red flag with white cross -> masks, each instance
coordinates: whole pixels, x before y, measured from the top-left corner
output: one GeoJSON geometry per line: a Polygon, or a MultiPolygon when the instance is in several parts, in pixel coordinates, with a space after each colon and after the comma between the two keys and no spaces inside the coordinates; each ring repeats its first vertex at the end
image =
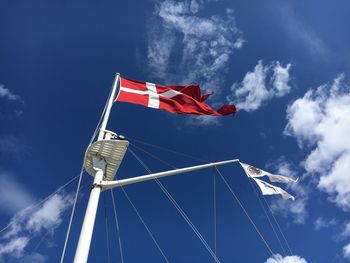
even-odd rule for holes
{"type": "Polygon", "coordinates": [[[120,87],[119,92],[115,100],[117,102],[126,102],[140,105],[152,108],[165,110],[172,113],[181,114],[207,115],[210,116],[221,116],[233,114],[237,111],[236,107],[233,105],[224,105],[217,110],[215,110],[203,102],[212,94],[201,95],[201,93],[199,85],[173,86],[165,86],[157,84],[127,79],[125,78],[120,78],[120,87]]]}

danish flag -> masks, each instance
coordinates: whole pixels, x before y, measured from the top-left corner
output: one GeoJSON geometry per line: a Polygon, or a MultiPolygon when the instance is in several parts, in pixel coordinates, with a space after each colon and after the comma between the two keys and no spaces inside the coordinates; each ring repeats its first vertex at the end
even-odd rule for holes
{"type": "Polygon", "coordinates": [[[115,100],[117,102],[126,102],[140,105],[152,108],[165,110],[172,113],[181,114],[207,115],[214,116],[221,116],[233,114],[237,111],[235,105],[224,105],[217,110],[215,110],[203,102],[212,94],[201,95],[201,93],[199,85],[175,86],[165,86],[152,83],[120,78],[120,87],[119,92],[115,100]]]}

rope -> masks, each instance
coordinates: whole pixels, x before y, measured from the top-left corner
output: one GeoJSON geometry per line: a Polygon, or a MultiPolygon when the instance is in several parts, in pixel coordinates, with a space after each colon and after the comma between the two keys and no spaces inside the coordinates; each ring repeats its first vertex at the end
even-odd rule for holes
{"type": "MultiPolygon", "coordinates": [[[[154,179],[154,180],[163,192],[171,202],[194,232],[208,251],[213,258],[215,262],[219,263],[220,262],[204,238],[192,222],[187,215],[172,196],[158,179],[154,179]]],[[[137,156],[135,152],[130,149],[129,149],[132,154],[139,162],[144,168],[148,173],[152,173],[152,172],[144,162],[137,156]]]]}
{"type": "Polygon", "coordinates": [[[280,262],[278,258],[275,255],[265,239],[254,222],[252,218],[251,218],[241,202],[233,191],[221,173],[215,165],[215,169],[220,176],[220,177],[223,181],[241,208],[245,214],[256,231],[262,240],[266,247],[269,251],[274,259],[278,262],[280,262]]]}
{"type": "Polygon", "coordinates": [[[195,226],[191,221],[187,215],[178,204],[174,198],[171,195],[164,186],[158,179],[155,179],[156,182],[163,192],[168,198],[178,211],[188,224],[200,240],[210,254],[213,258],[215,262],[220,263],[219,259],[217,258],[215,254],[210,247],[204,238],[195,226]]]}
{"type": "Polygon", "coordinates": [[[124,194],[131,205],[133,209],[144,226],[148,233],[151,238],[155,244],[161,254],[166,262],[169,263],[168,259],[167,258],[162,250],[159,245],[155,238],[148,227],[143,219],[135,206],[126,192],[122,186],[121,187],[121,188],[124,194]]]}
{"type": "Polygon", "coordinates": [[[162,163],[174,169],[176,169],[178,168],[173,165],[159,158],[145,150],[131,143],[130,142],[130,146],[131,146],[143,152],[156,160],[157,160],[162,163]]]}
{"type": "MultiPolygon", "coordinates": [[[[45,233],[40,239],[38,243],[35,245],[34,250],[33,248],[30,254],[27,254],[29,255],[33,255],[31,254],[35,253],[42,243],[47,236],[52,230],[53,229],[48,229],[45,233]]],[[[27,255],[26,254],[22,255],[19,259],[18,257],[18,260],[20,263],[24,257],[25,258],[27,255]]],[[[31,237],[28,242],[32,239],[31,237]]]]}
{"type": "Polygon", "coordinates": [[[217,205],[216,196],[216,175],[214,172],[213,177],[213,209],[214,217],[213,215],[214,221],[214,252],[216,256],[217,254],[217,210],[216,203],[217,205]]]}
{"type": "Polygon", "coordinates": [[[103,196],[104,201],[104,205],[105,221],[105,225],[106,239],[107,251],[107,255],[108,263],[110,263],[111,262],[110,257],[110,249],[109,245],[110,243],[109,239],[108,226],[107,207],[106,202],[106,194],[105,191],[103,196]]]}
{"type": "MultiPolygon", "coordinates": [[[[67,245],[69,238],[71,227],[75,211],[77,201],[79,193],[81,183],[84,170],[84,163],[82,163],[81,170],[79,176],[79,181],[76,190],[74,201],[72,209],[69,223],[67,231],[64,245],[61,256],[60,263],[63,263],[65,255],[67,245]]],[[[97,125],[91,138],[89,142],[89,144],[87,148],[91,145],[97,134],[102,120],[105,113],[107,107],[107,103],[106,103],[99,120],[97,125]]],[[[109,96],[110,97],[112,90],[111,88],[109,96]]]]}
{"type": "Polygon", "coordinates": [[[165,151],[181,156],[206,163],[210,163],[210,161],[200,158],[184,153],[179,152],[174,150],[168,149],[164,147],[148,143],[142,141],[137,139],[127,137],[129,138],[126,139],[137,142],[141,144],[149,146],[155,148],[165,151]]]}
{"type": "MultiPolygon", "coordinates": [[[[31,251],[32,252],[22,255],[23,256],[18,259],[20,261],[28,255],[31,255],[37,251],[41,245],[48,235],[53,233],[55,229],[55,227],[53,227],[51,228],[46,230],[46,231],[41,237],[37,243],[31,251]]],[[[29,238],[28,242],[35,238],[34,234],[33,236],[29,238]]],[[[81,188],[83,189],[85,185],[84,182],[81,188]]],[[[64,211],[62,217],[66,214],[66,211],[64,211]]]]}
{"type": "Polygon", "coordinates": [[[80,187],[82,179],[83,171],[84,171],[84,167],[82,166],[80,171],[78,184],[76,190],[74,201],[71,214],[69,223],[66,236],[64,245],[61,257],[60,263],[63,263],[64,258],[67,245],[69,237],[71,227],[74,214],[77,201],[80,187]]]}
{"type": "Polygon", "coordinates": [[[275,222],[285,242],[290,253],[290,255],[293,255],[293,253],[290,247],[289,243],[286,238],[277,220],[274,215],[270,206],[264,197],[263,199],[265,202],[275,222]]]}
{"type": "MultiPolygon", "coordinates": [[[[250,222],[253,226],[269,251],[274,259],[278,262],[279,261],[274,254],[272,250],[263,236],[246,210],[243,205],[233,191],[216,166],[215,169],[219,174],[234,197],[248,218],[250,222]]],[[[130,140],[149,146],[156,148],[189,158],[206,162],[210,162],[187,154],[182,153],[172,150],[159,146],[148,143],[143,142],[139,140],[128,138],[130,140]]],[[[214,177],[214,250],[216,256],[217,250],[217,237],[216,220],[217,222],[216,213],[216,189],[215,175],[214,177]]],[[[174,168],[177,168],[172,165],[158,158],[137,146],[134,145],[132,146],[142,151],[152,157],[174,168]]],[[[142,164],[149,173],[151,172],[141,159],[137,157],[135,153],[130,149],[131,153],[133,153],[134,157],[142,164]]],[[[272,214],[273,217],[291,253],[291,250],[287,241],[276,219],[272,214]]],[[[280,240],[277,235],[273,227],[272,227],[279,242],[281,244],[280,240]]],[[[157,181],[161,184],[158,179],[154,179],[157,181]]],[[[271,224],[269,217],[267,216],[270,223],[271,224]]],[[[268,206],[270,210],[272,209],[268,206]]],[[[282,248],[283,251],[283,245],[282,248]]]]}
{"type": "Polygon", "coordinates": [[[256,189],[253,184],[249,177],[248,179],[253,190],[256,196],[259,201],[259,203],[263,210],[265,215],[266,216],[271,227],[274,233],[275,237],[276,237],[281,248],[284,254],[285,257],[287,254],[277,233],[274,226],[273,225],[267,212],[265,208],[262,203],[260,195],[257,193],[256,189]]]}
{"type": "Polygon", "coordinates": [[[115,221],[116,225],[117,234],[119,243],[119,247],[121,259],[121,263],[124,263],[122,247],[121,239],[120,235],[119,224],[118,218],[116,210],[115,200],[113,192],[113,189],[111,189],[111,196],[113,205],[115,221]]]}

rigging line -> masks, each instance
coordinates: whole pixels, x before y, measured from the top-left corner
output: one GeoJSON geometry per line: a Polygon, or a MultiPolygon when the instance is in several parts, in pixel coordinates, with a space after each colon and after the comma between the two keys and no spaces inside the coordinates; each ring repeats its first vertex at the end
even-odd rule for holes
{"type": "MultiPolygon", "coordinates": [[[[70,184],[80,176],[81,175],[77,175],[68,181],[68,182],[61,186],[57,188],[58,189],[40,201],[23,209],[20,213],[24,213],[28,210],[30,210],[39,206],[45,202],[60,191],[70,184]]],[[[12,225],[18,221],[18,219],[14,219],[8,224],[0,230],[0,234],[1,233],[7,229],[12,225]]]]}
{"type": "MultiPolygon", "coordinates": [[[[53,232],[55,229],[55,227],[53,227],[51,228],[46,230],[45,234],[41,236],[40,240],[37,243],[34,247],[34,249],[32,249],[31,253],[27,254],[27,255],[23,255],[22,257],[18,259],[19,261],[21,260],[28,255],[35,253],[41,245],[42,243],[48,235],[48,234],[53,233],[53,232]]],[[[33,236],[28,239],[28,242],[35,238],[35,236],[33,236]]],[[[82,190],[85,186],[85,181],[81,187],[82,190]]],[[[62,215],[62,218],[64,217],[63,215],[67,213],[66,212],[65,210],[62,215]]]]}
{"type": "Polygon", "coordinates": [[[106,235],[107,251],[107,255],[108,263],[112,262],[110,260],[110,248],[109,244],[110,245],[108,229],[108,220],[107,213],[106,196],[106,192],[103,193],[104,205],[105,221],[105,229],[106,235]]]}
{"type": "Polygon", "coordinates": [[[263,199],[265,202],[275,222],[285,242],[290,253],[292,253],[289,255],[293,255],[293,253],[290,247],[289,243],[280,226],[280,225],[277,220],[273,213],[273,212],[270,206],[264,197],[263,199]]]}
{"type": "Polygon", "coordinates": [[[213,173],[213,202],[214,224],[214,252],[216,256],[217,254],[217,209],[216,192],[216,175],[217,174],[213,173]]]}
{"type": "MultiPolygon", "coordinates": [[[[187,215],[178,204],[176,201],[163,185],[158,179],[154,179],[154,180],[175,207],[178,211],[197,236],[208,251],[215,261],[216,262],[220,262],[204,238],[192,222],[187,215]]],[[[144,162],[137,156],[135,152],[130,149],[129,149],[132,154],[139,162],[144,168],[148,173],[152,173],[152,172],[144,162]]]]}
{"type": "Polygon", "coordinates": [[[40,246],[44,240],[50,232],[52,229],[48,229],[44,235],[42,237],[34,248],[31,254],[37,251],[37,250],[40,246]]]}
{"type": "Polygon", "coordinates": [[[123,254],[121,239],[119,225],[119,223],[116,208],[114,195],[113,190],[113,189],[110,190],[111,194],[111,195],[113,206],[115,220],[117,233],[120,253],[121,259],[121,263],[124,263],[123,254]]]}
{"type": "MultiPolygon", "coordinates": [[[[63,263],[68,242],[72,223],[74,217],[76,205],[78,197],[82,179],[84,170],[84,164],[82,161],[81,170],[79,176],[79,180],[77,186],[74,200],[71,212],[69,223],[67,230],[64,244],[61,256],[60,263],[63,263]]],[[[107,103],[106,103],[99,120],[96,127],[90,140],[87,148],[90,146],[98,133],[103,117],[106,111],[107,105],[107,103]]],[[[109,98],[112,92],[111,88],[109,95],[109,98]]]]}
{"type": "Polygon", "coordinates": [[[259,203],[264,212],[265,216],[266,216],[271,227],[275,236],[276,237],[279,244],[284,254],[285,257],[287,255],[286,251],[278,235],[274,226],[273,225],[269,215],[264,206],[261,200],[262,196],[261,198],[260,196],[256,190],[251,179],[252,178],[248,178],[250,185],[254,192],[256,196],[259,201],[259,203]]]}
{"type": "MultiPolygon", "coordinates": [[[[217,251],[216,234],[216,224],[217,226],[216,219],[216,204],[215,181],[215,173],[213,173],[214,177],[214,254],[217,255],[217,251]]],[[[143,149],[139,147],[134,145],[135,144],[129,144],[131,145],[141,151],[142,151],[150,156],[155,159],[171,167],[176,169],[177,167],[159,158],[143,149]]],[[[150,174],[151,172],[149,168],[148,170],[148,168],[143,161],[138,158],[138,160],[144,167],[150,174]]]]}
{"type": "Polygon", "coordinates": [[[178,168],[173,165],[161,159],[145,150],[139,147],[132,143],[130,143],[131,146],[143,152],[153,158],[168,166],[172,168],[176,169],[178,168]]]}
{"type": "Polygon", "coordinates": [[[195,233],[205,247],[213,258],[215,262],[220,263],[219,259],[216,256],[204,238],[192,222],[187,215],[178,204],[176,201],[167,190],[164,186],[158,179],[154,179],[163,192],[168,198],[182,216],[191,228],[195,233]]]}
{"type": "Polygon", "coordinates": [[[149,235],[155,244],[161,254],[166,262],[169,263],[168,259],[167,258],[162,250],[159,245],[155,238],[148,227],[143,219],[135,206],[126,192],[123,186],[121,186],[121,188],[124,194],[131,205],[133,209],[144,226],[149,235]]]}
{"type": "Polygon", "coordinates": [[[164,147],[148,143],[142,141],[137,139],[127,137],[127,139],[141,144],[149,146],[160,149],[161,150],[173,153],[174,154],[189,158],[195,160],[207,163],[210,163],[210,161],[197,157],[184,153],[179,152],[174,150],[168,149],[164,147]]]}
{"type": "Polygon", "coordinates": [[[274,259],[278,262],[280,262],[279,260],[275,255],[265,239],[254,222],[252,218],[251,218],[241,202],[233,191],[232,189],[221,173],[215,165],[215,169],[220,176],[220,177],[223,181],[235,199],[245,214],[256,231],[262,240],[266,247],[269,251],[274,259]]]}
{"type": "Polygon", "coordinates": [[[80,188],[82,179],[82,174],[83,176],[84,169],[83,165],[82,165],[79,177],[78,185],[77,186],[74,200],[72,210],[68,227],[65,239],[65,241],[62,252],[61,256],[60,263],[63,263],[64,258],[67,245],[69,237],[71,227],[75,210],[76,205],[80,188]]]}

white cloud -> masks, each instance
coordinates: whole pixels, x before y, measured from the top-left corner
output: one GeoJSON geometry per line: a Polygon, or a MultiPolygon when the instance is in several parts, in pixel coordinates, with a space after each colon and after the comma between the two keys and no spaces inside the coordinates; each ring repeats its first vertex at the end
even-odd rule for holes
{"type": "Polygon", "coordinates": [[[296,198],[293,202],[287,202],[282,199],[278,199],[274,200],[271,204],[271,209],[273,213],[277,213],[281,214],[295,223],[297,224],[301,224],[305,223],[306,217],[308,216],[307,207],[307,202],[309,194],[308,193],[308,188],[302,185],[299,179],[298,183],[286,187],[292,191],[296,198]]]}
{"type": "Polygon", "coordinates": [[[0,208],[3,212],[7,212],[13,214],[26,207],[34,202],[34,197],[19,183],[15,179],[15,178],[4,172],[0,172],[0,186],[1,184],[0,191],[0,208]]]}
{"type": "Polygon", "coordinates": [[[6,98],[6,99],[14,101],[19,100],[20,100],[20,97],[19,96],[14,94],[8,89],[4,87],[5,86],[0,84],[0,97],[6,98]]]}
{"type": "Polygon", "coordinates": [[[274,90],[274,95],[278,97],[284,96],[285,95],[289,93],[291,88],[288,83],[289,83],[290,77],[289,72],[291,65],[292,64],[287,64],[286,67],[281,66],[279,62],[277,61],[274,66],[273,69],[273,76],[271,77],[272,83],[272,85],[275,91],[274,90]]]}
{"type": "Polygon", "coordinates": [[[22,262],[46,262],[47,257],[43,255],[35,253],[30,255],[25,255],[25,250],[30,240],[38,236],[48,233],[49,235],[53,235],[55,230],[61,223],[63,214],[72,203],[72,195],[66,194],[62,191],[55,194],[38,207],[40,208],[34,207],[25,209],[15,215],[11,220],[10,226],[2,236],[0,240],[0,256],[3,260],[17,258],[22,258],[22,262]]]}
{"type": "Polygon", "coordinates": [[[332,84],[326,84],[319,87],[315,90],[309,90],[303,97],[296,100],[288,107],[287,114],[288,123],[285,129],[284,133],[297,139],[298,143],[301,148],[307,147],[306,149],[313,149],[309,153],[303,164],[308,175],[317,175],[317,179],[318,188],[331,196],[331,200],[346,211],[350,211],[350,178],[347,173],[350,169],[350,144],[347,143],[350,132],[350,87],[344,83],[344,75],[341,75],[334,80],[332,84]]]}
{"type": "Polygon", "coordinates": [[[297,255],[295,255],[283,257],[279,254],[275,254],[274,257],[271,257],[267,259],[265,263],[307,263],[307,261],[303,258],[297,255]]]}
{"type": "Polygon", "coordinates": [[[330,227],[336,225],[338,223],[336,219],[334,218],[330,219],[326,219],[322,217],[318,217],[314,223],[314,226],[315,230],[319,230],[321,229],[330,227]]]}
{"type": "Polygon", "coordinates": [[[226,9],[226,15],[203,15],[203,11],[206,7],[205,1],[199,1],[191,0],[180,1],[166,0],[158,4],[155,9],[155,15],[151,20],[151,24],[148,31],[148,46],[147,50],[148,60],[148,67],[155,77],[168,82],[187,83],[199,82],[205,90],[212,90],[219,93],[223,83],[223,73],[227,67],[230,57],[234,50],[242,47],[244,41],[239,30],[236,25],[232,9],[226,9]]]}
{"type": "Polygon", "coordinates": [[[275,164],[275,168],[277,169],[277,174],[283,175],[289,177],[295,178],[298,177],[296,172],[295,171],[292,167],[291,163],[290,163],[287,161],[286,161],[284,156],[283,156],[277,160],[275,164]]]}
{"type": "Polygon", "coordinates": [[[349,259],[350,261],[350,243],[348,244],[347,245],[343,247],[343,252],[344,258],[349,259]]]}
{"type": "Polygon", "coordinates": [[[292,64],[288,64],[284,67],[278,61],[265,65],[260,60],[252,72],[247,72],[241,83],[234,83],[230,90],[234,93],[226,98],[231,102],[234,102],[239,110],[252,111],[256,110],[260,107],[267,101],[275,97],[281,97],[290,92],[291,88],[289,84],[290,78],[289,72],[292,64]]]}
{"type": "Polygon", "coordinates": [[[69,198],[59,195],[55,195],[48,200],[47,200],[39,210],[34,212],[30,217],[27,223],[27,228],[36,232],[39,232],[44,229],[51,229],[58,225],[62,222],[61,215],[62,217],[62,212],[66,210],[66,208],[70,206],[69,198]]]}
{"type": "Polygon", "coordinates": [[[9,254],[13,257],[18,258],[22,256],[23,252],[29,241],[30,240],[26,237],[22,237],[24,236],[20,237],[13,238],[8,242],[0,244],[0,256],[7,254],[9,254]]]}

